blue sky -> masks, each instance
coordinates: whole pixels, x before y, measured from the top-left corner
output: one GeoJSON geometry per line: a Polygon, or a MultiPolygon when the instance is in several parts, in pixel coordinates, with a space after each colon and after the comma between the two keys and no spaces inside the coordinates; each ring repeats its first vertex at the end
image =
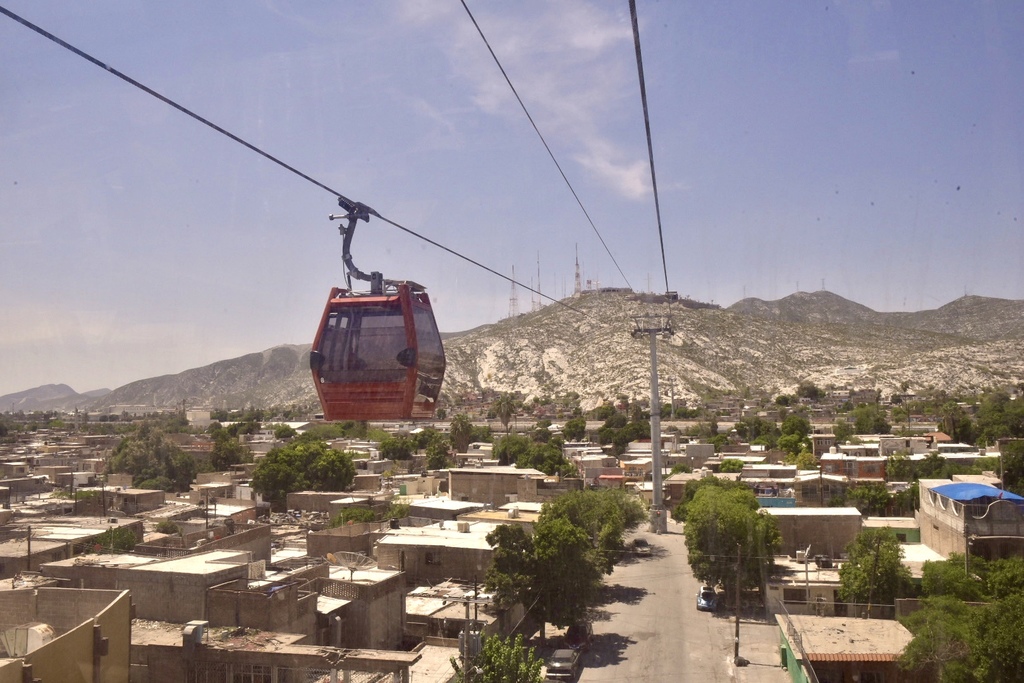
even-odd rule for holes
{"type": "MultiPolygon", "coordinates": [[[[880,311],[930,309],[967,294],[1024,299],[1024,5],[1014,1],[914,3],[865,2],[723,3],[637,0],[671,290],[726,306],[745,296],[773,299],[822,287],[880,311]]],[[[83,391],[173,372],[285,343],[309,343],[331,285],[342,284],[341,239],[326,215],[338,210],[332,197],[9,19],[0,19],[0,395],[58,381],[83,391]]],[[[0,0],[0,4],[390,218],[521,281],[538,287],[556,299],[572,292],[577,249],[585,280],[626,286],[545,152],[458,1],[388,2],[183,2],[0,0]]],[[[634,290],[664,290],[627,2],[500,2],[468,2],[634,290]]],[[[509,313],[509,283],[376,220],[358,228],[352,250],[358,267],[427,285],[441,330],[453,331],[499,320],[509,313]]],[[[519,289],[519,310],[531,309],[531,293],[519,289]]]]}

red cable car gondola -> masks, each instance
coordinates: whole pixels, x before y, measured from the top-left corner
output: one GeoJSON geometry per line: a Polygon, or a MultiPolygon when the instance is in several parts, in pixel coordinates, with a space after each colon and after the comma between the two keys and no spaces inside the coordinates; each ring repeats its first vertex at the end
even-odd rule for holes
{"type": "Polygon", "coordinates": [[[348,288],[332,288],[312,346],[310,361],[313,378],[326,420],[369,420],[422,419],[432,417],[441,386],[446,362],[440,336],[425,289],[414,282],[384,280],[380,273],[363,274],[353,265],[349,248],[356,221],[361,218],[367,221],[372,209],[339,197],[339,203],[349,213],[330,217],[348,219],[348,225],[341,227],[348,288]],[[371,281],[370,293],[354,293],[351,288],[351,277],[371,281]]]}

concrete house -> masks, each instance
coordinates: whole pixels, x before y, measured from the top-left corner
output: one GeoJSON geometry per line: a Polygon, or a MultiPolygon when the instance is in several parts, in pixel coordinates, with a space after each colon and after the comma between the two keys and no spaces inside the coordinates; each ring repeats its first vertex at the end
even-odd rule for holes
{"type": "Polygon", "coordinates": [[[1024,554],[1024,497],[984,484],[946,480],[919,480],[919,508],[916,517],[920,527],[921,541],[944,557],[953,552],[974,554],[991,560],[1024,554]]]}
{"type": "Polygon", "coordinates": [[[778,523],[782,541],[779,552],[796,557],[798,551],[803,552],[810,546],[811,557],[822,555],[832,558],[837,558],[844,553],[847,545],[855,538],[862,528],[862,518],[858,509],[853,507],[836,507],[820,508],[798,507],[796,508],[765,508],[764,512],[775,517],[778,523]]]}
{"type": "Polygon", "coordinates": [[[435,584],[450,579],[471,582],[475,579],[481,581],[492,562],[493,550],[485,538],[498,525],[480,522],[454,521],[423,527],[394,529],[376,542],[375,553],[379,568],[404,571],[409,585],[435,584]]]}

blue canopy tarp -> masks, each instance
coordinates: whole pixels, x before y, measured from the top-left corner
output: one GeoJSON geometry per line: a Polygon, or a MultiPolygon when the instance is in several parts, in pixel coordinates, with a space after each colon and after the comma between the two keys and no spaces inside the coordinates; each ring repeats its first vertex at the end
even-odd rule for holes
{"type": "Polygon", "coordinates": [[[943,496],[959,502],[967,503],[982,499],[999,499],[1008,500],[1019,504],[1024,502],[1024,497],[1008,491],[1004,491],[992,485],[966,482],[955,482],[934,487],[931,490],[943,496]]]}

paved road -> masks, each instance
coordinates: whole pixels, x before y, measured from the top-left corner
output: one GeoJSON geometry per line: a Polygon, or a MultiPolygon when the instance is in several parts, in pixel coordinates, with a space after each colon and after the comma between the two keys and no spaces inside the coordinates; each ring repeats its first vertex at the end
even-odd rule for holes
{"type": "Polygon", "coordinates": [[[626,559],[606,580],[607,592],[606,601],[595,610],[593,647],[584,656],[580,683],[623,681],[651,682],[688,681],[766,683],[788,683],[789,677],[779,666],[779,637],[776,625],[747,620],[741,621],[740,654],[752,663],[739,669],[732,664],[734,624],[728,613],[710,614],[695,610],[695,596],[699,585],[688,568],[682,526],[670,521],[668,534],[656,535],[644,532],[638,534],[650,540],[653,550],[651,557],[626,559]]]}

